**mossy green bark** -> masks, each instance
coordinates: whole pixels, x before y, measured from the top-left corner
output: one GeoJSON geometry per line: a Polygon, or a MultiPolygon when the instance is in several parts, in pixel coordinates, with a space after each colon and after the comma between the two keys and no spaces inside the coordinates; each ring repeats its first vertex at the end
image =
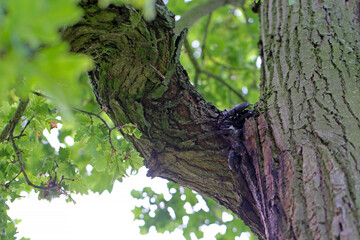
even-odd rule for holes
{"type": "MultiPolygon", "coordinates": [[[[82,21],[66,30],[63,35],[70,44],[72,51],[84,53],[94,58],[95,67],[89,74],[94,93],[100,105],[106,107],[106,111],[116,126],[120,126],[127,123],[134,123],[142,133],[142,137],[138,139],[132,137],[128,138],[145,159],[145,164],[149,169],[148,174],[151,178],[158,176],[181,184],[213,199],[239,215],[259,236],[263,232],[260,220],[255,212],[255,207],[250,200],[243,201],[242,193],[234,191],[234,179],[238,176],[228,169],[227,158],[229,146],[221,136],[223,134],[218,131],[217,120],[220,111],[206,101],[193,87],[190,83],[187,74],[178,61],[183,35],[176,36],[174,32],[174,16],[161,1],[157,1],[157,16],[154,21],[146,22],[137,10],[129,6],[118,7],[111,5],[105,9],[98,9],[94,0],[81,4],[86,13],[82,21]]],[[[248,188],[246,182],[242,178],[237,185],[244,189],[248,188]]]]}
{"type": "Polygon", "coordinates": [[[144,158],[151,177],[159,176],[181,184],[212,198],[235,213],[262,239],[360,239],[359,221],[360,213],[360,161],[360,125],[359,78],[360,74],[359,37],[359,5],[354,2],[347,1],[340,3],[334,0],[322,2],[314,1],[298,1],[290,7],[287,0],[275,0],[261,2],[261,41],[262,71],[260,109],[261,115],[246,121],[242,141],[245,146],[237,172],[228,168],[227,157],[230,147],[219,130],[217,124],[219,110],[197,93],[189,82],[187,74],[178,61],[182,38],[175,35],[173,14],[169,12],[161,1],[157,1],[157,18],[151,22],[144,21],[139,12],[128,6],[116,7],[111,5],[105,9],[98,9],[94,0],[81,4],[85,12],[84,20],[65,30],[64,37],[71,45],[73,51],[90,55],[95,60],[95,68],[89,74],[94,93],[100,105],[106,107],[107,113],[116,125],[135,123],[143,134],[141,139],[129,138],[144,158]]]}

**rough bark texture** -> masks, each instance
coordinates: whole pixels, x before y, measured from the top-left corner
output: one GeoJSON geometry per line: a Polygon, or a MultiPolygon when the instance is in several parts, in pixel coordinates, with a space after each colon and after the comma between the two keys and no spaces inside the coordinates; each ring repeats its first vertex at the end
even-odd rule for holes
{"type": "Polygon", "coordinates": [[[260,164],[261,189],[264,193],[264,214],[269,223],[269,238],[276,239],[360,239],[360,126],[359,33],[359,1],[298,1],[290,7],[287,0],[269,0],[262,3],[260,16],[263,68],[263,74],[261,84],[261,107],[264,113],[257,121],[261,141],[262,159],[260,164]]]}
{"type": "Polygon", "coordinates": [[[224,115],[194,90],[178,60],[181,38],[175,37],[173,16],[159,0],[157,4],[157,18],[151,22],[144,21],[136,10],[128,6],[99,9],[93,1],[84,1],[81,5],[85,11],[84,20],[64,31],[64,38],[70,42],[73,51],[88,54],[96,61],[95,69],[89,73],[94,92],[100,105],[107,108],[107,112],[116,125],[135,123],[143,134],[140,140],[129,138],[145,159],[145,164],[149,169],[148,175],[154,177],[158,176],[178,183],[214,199],[238,215],[260,239],[360,239],[360,178],[359,163],[360,159],[359,44],[359,3],[346,1],[341,3],[334,0],[327,2],[297,0],[295,5],[289,7],[288,0],[263,1],[260,11],[263,70],[259,109],[261,114],[245,121],[244,126],[227,120],[219,125],[219,119],[224,115]],[[229,151],[233,153],[234,169],[230,170],[228,164],[229,151]]]}
{"type": "Polygon", "coordinates": [[[80,4],[86,12],[82,21],[64,31],[64,38],[70,42],[73,51],[88,54],[94,58],[96,66],[89,74],[95,95],[100,105],[107,108],[107,113],[116,125],[122,125],[126,123],[135,123],[143,134],[140,139],[130,138],[137,149],[145,159],[145,165],[149,168],[148,177],[161,177],[179,183],[215,200],[240,216],[249,227],[258,235],[263,235],[263,227],[261,222],[245,179],[230,171],[227,161],[229,146],[228,142],[222,137],[223,133],[218,128],[218,119],[220,111],[202,97],[189,82],[188,76],[178,61],[179,48],[181,47],[181,35],[178,39],[174,33],[174,15],[168,11],[161,1],[157,2],[157,18],[151,22],[144,21],[138,11],[128,6],[118,7],[110,6],[106,9],[99,9],[93,1],[80,4]]]}

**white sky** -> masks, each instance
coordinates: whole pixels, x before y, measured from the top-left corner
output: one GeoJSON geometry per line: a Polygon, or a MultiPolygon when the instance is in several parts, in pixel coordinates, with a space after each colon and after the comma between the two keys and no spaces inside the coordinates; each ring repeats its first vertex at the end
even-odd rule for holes
{"type": "MultiPolygon", "coordinates": [[[[169,239],[169,234],[159,234],[139,235],[138,223],[133,221],[134,217],[131,211],[134,207],[136,200],[131,197],[130,192],[133,188],[140,190],[145,186],[155,185],[157,189],[166,187],[166,181],[159,179],[155,179],[151,180],[144,175],[146,171],[141,171],[138,176],[133,176],[129,178],[125,179],[123,183],[117,182],[111,194],[106,191],[101,195],[93,193],[89,195],[77,195],[73,196],[76,204],[65,202],[64,198],[55,199],[51,202],[44,200],[38,200],[37,195],[33,192],[26,198],[9,203],[9,214],[11,218],[23,219],[18,226],[18,238],[23,237],[29,237],[33,240],[73,240],[86,239],[90,240],[94,239],[121,239],[125,236],[131,236],[131,239],[169,239]]],[[[173,239],[183,239],[180,231],[177,232],[170,237],[173,239]]]]}
{"type": "MultiPolygon", "coordinates": [[[[141,190],[145,187],[151,187],[156,193],[169,193],[166,185],[167,181],[160,178],[153,179],[146,177],[146,169],[143,167],[136,176],[132,176],[124,179],[122,183],[116,182],[113,190],[111,194],[106,191],[102,195],[91,193],[88,195],[71,195],[77,204],[66,203],[64,198],[55,199],[50,202],[46,200],[38,200],[38,196],[33,191],[29,195],[23,192],[21,200],[16,200],[12,203],[8,202],[10,209],[7,214],[13,219],[21,219],[22,221],[17,225],[18,231],[17,238],[26,237],[32,240],[93,240],[104,239],[108,240],[117,239],[146,240],[183,240],[182,231],[176,230],[172,233],[158,234],[154,228],[150,229],[150,233],[146,235],[141,235],[138,228],[140,221],[134,221],[134,216],[131,211],[138,201],[131,197],[130,193],[132,189],[141,190]]],[[[219,232],[225,233],[225,226],[219,226],[214,224],[204,228],[204,239],[207,240],[215,239],[215,235],[219,232]]],[[[66,146],[57,139],[58,133],[58,129],[52,129],[51,134],[53,138],[46,136],[55,149],[59,149],[59,145],[66,146]]],[[[249,233],[243,233],[241,237],[237,237],[236,240],[245,240],[249,238],[249,233]]],[[[195,234],[191,239],[196,239],[195,234]]],[[[45,131],[43,135],[48,135],[45,131]]]]}
{"type": "MultiPolygon", "coordinates": [[[[140,235],[138,227],[139,223],[133,221],[134,217],[131,211],[134,208],[136,200],[131,197],[130,192],[133,188],[139,190],[146,186],[150,186],[157,192],[167,192],[166,181],[161,179],[150,179],[145,176],[146,169],[142,168],[138,175],[127,178],[121,183],[117,182],[111,194],[105,192],[101,195],[97,194],[83,195],[76,195],[73,197],[77,204],[67,203],[63,198],[55,199],[51,202],[44,200],[38,200],[37,195],[33,192],[27,197],[20,200],[16,200],[12,203],[8,203],[10,208],[9,212],[10,218],[23,220],[18,225],[18,240],[22,237],[28,237],[34,240],[70,240],[127,239],[140,240],[183,240],[182,232],[178,230],[171,234],[167,233],[163,234],[156,233],[155,229],[146,235],[140,235]]],[[[226,228],[213,225],[205,229],[204,239],[207,240],[215,239],[215,236],[219,231],[224,232],[226,228]]],[[[243,240],[248,239],[247,234],[243,234],[238,240],[243,240]]]]}

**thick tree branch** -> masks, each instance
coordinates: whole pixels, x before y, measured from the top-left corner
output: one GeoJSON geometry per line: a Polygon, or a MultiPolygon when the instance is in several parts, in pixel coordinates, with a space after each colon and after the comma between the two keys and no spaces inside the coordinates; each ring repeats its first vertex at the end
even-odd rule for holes
{"type": "Polygon", "coordinates": [[[219,128],[218,122],[222,113],[214,106],[203,98],[190,83],[186,72],[178,61],[181,45],[183,38],[176,36],[173,30],[174,26],[173,15],[169,12],[161,1],[157,1],[157,18],[151,22],[147,22],[142,19],[137,10],[129,7],[118,7],[111,5],[105,9],[98,9],[95,2],[80,3],[85,12],[84,18],[77,24],[66,29],[63,36],[70,43],[72,51],[88,54],[95,60],[95,67],[89,74],[91,84],[97,100],[101,106],[106,107],[106,112],[117,127],[129,123],[135,124],[142,133],[140,140],[130,135],[128,138],[145,159],[144,164],[149,169],[148,176],[153,177],[161,177],[183,185],[213,199],[238,215],[258,236],[263,236],[264,232],[260,217],[251,192],[245,177],[228,168],[228,158],[230,147],[229,143],[221,137],[224,133],[219,128]]]}
{"type": "Polygon", "coordinates": [[[99,10],[93,1],[81,2],[85,12],[84,20],[66,30],[64,36],[70,43],[73,51],[88,54],[95,60],[95,68],[89,74],[94,92],[100,105],[107,107],[107,113],[117,126],[131,122],[136,124],[143,134],[141,139],[129,138],[145,159],[149,177],[157,176],[179,183],[215,200],[237,214],[260,239],[359,239],[360,194],[359,189],[359,142],[360,134],[358,94],[359,58],[359,46],[358,7],[355,2],[340,3],[328,0],[326,4],[312,1],[298,1],[290,7],[287,0],[262,1],[260,10],[262,31],[261,37],[263,68],[261,87],[263,114],[245,121],[244,126],[226,118],[220,128],[218,123],[224,114],[199,95],[188,81],[188,76],[177,60],[182,40],[173,32],[174,24],[173,18],[161,1],[157,1],[157,18],[151,23],[143,21],[136,10],[129,7],[111,7],[99,10]]]}

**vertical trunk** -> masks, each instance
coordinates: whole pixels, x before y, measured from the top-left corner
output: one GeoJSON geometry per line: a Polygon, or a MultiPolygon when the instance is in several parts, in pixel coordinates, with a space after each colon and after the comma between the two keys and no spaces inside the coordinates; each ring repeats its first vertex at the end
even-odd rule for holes
{"type": "Polygon", "coordinates": [[[360,99],[360,84],[359,75],[360,69],[359,36],[359,1],[322,1],[298,0],[290,7],[287,0],[263,1],[260,9],[261,27],[261,39],[263,67],[259,108],[263,113],[256,121],[247,121],[245,133],[245,144],[251,157],[256,146],[261,150],[263,159],[258,164],[253,156],[260,193],[260,209],[267,237],[271,239],[360,239],[360,99]],[[261,145],[251,142],[254,126],[258,128],[261,145]]]}

